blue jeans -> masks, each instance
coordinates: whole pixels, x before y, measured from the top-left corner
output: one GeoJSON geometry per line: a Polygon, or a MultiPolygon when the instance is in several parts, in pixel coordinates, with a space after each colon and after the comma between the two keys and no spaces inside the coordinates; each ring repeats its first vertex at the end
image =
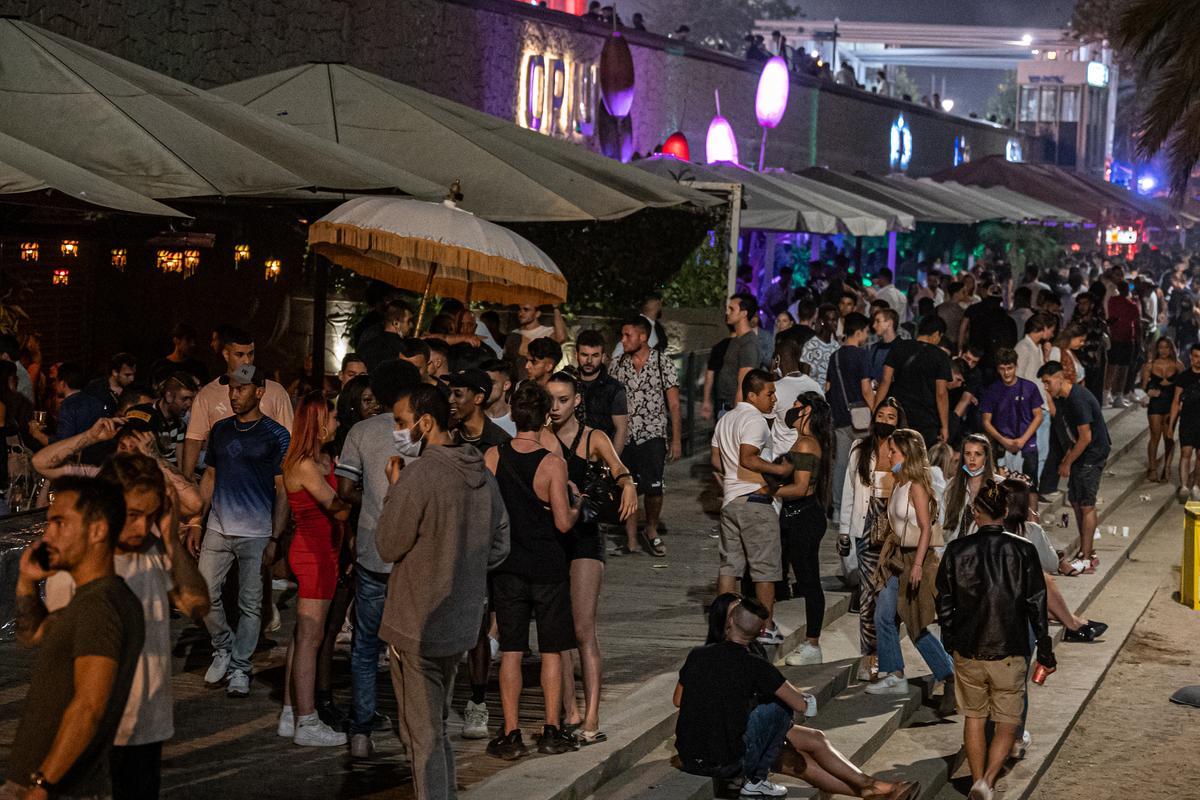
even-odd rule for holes
{"type": "Polygon", "coordinates": [[[746,782],[758,782],[766,779],[781,754],[787,735],[793,724],[793,711],[781,702],[774,701],[758,705],[749,715],[744,736],[743,773],[746,782]]]}
{"type": "MultiPolygon", "coordinates": [[[[876,599],[875,618],[879,673],[899,672],[905,668],[900,643],[897,610],[899,590],[898,576],[891,576],[876,599]]],[[[941,642],[926,629],[921,631],[915,640],[916,647],[930,668],[935,680],[941,681],[953,676],[953,663],[941,642]]]]}
{"type": "Polygon", "coordinates": [[[210,530],[204,536],[197,566],[209,589],[210,610],[203,621],[211,637],[213,649],[231,652],[230,669],[251,674],[251,661],[260,632],[263,591],[262,569],[263,553],[271,537],[232,537],[210,530]],[[222,592],[225,580],[235,561],[238,567],[238,616],[236,633],[230,628],[222,603],[222,592]]]}
{"type": "Polygon", "coordinates": [[[355,563],[354,627],[351,648],[351,672],[353,707],[349,734],[371,734],[372,722],[376,709],[376,687],[379,655],[383,646],[378,634],[385,604],[388,574],[373,572],[355,563]]]}

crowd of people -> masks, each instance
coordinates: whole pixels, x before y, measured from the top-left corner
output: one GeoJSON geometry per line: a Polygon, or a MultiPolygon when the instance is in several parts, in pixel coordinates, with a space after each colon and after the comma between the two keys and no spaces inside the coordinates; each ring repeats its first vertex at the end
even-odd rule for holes
{"type": "MultiPolygon", "coordinates": [[[[488,739],[487,753],[511,761],[529,752],[520,723],[521,665],[536,626],[545,717],[533,747],[557,755],[608,739],[600,720],[603,659],[595,627],[607,557],[666,556],[662,527],[665,464],[682,456],[680,387],[657,294],[619,327],[619,341],[596,329],[577,332],[570,365],[564,357],[567,329],[561,314],[520,305],[506,334],[499,315],[446,300],[419,336],[411,308],[393,291],[375,291],[336,376],[284,382],[258,365],[253,334],[232,325],[213,329],[207,360],[194,329],[176,327],[170,352],[147,367],[121,352],[95,381],[76,363],[44,368],[34,346],[0,338],[0,419],[6,439],[6,509],[48,503],[46,534],[22,555],[17,602],[19,638],[41,650],[2,796],[158,797],[162,743],[172,737],[170,608],[205,626],[213,653],[203,680],[234,699],[251,695],[260,635],[279,626],[271,576],[286,574],[299,590],[276,733],[300,746],[348,746],[351,759],[372,757],[372,736],[392,726],[377,704],[376,674],[387,662],[418,798],[453,796],[454,750],[447,725],[456,674],[465,660],[471,694],[462,711],[464,738],[488,739]],[[348,705],[333,698],[333,653],[343,629],[351,630],[348,705]],[[498,663],[500,720],[492,722],[486,702],[491,664],[498,663]],[[610,549],[604,525],[622,533],[610,549]]],[[[942,689],[939,710],[962,711],[975,800],[988,799],[1005,755],[1025,752],[1025,679],[1031,659],[1052,670],[1048,619],[1062,623],[1067,642],[1092,642],[1106,626],[1074,615],[1054,579],[1095,571],[1096,499],[1111,444],[1102,408],[1145,403],[1152,434],[1147,477],[1167,480],[1179,424],[1179,490],[1199,498],[1200,318],[1190,263],[1116,262],[1069,254],[1061,263],[1014,272],[995,257],[957,274],[926,262],[901,290],[889,269],[876,269],[869,287],[842,268],[816,269],[803,287],[786,268],[764,294],[735,293],[724,311],[729,333],[710,352],[700,413],[716,422],[709,459],[722,491],[717,578],[709,641],[680,672],[677,746],[685,769],[738,782],[744,796],[783,796],[768,774],[775,765],[829,792],[895,800],[916,796],[916,785],[882,781],[859,772],[817,732],[791,722],[807,701],[762,655],[788,638],[773,616],[779,599],[805,598],[804,639],[781,659],[791,666],[820,664],[825,605],[820,552],[832,520],[844,580],[852,587],[867,693],[907,695],[900,622],[942,689]],[[1076,540],[1061,550],[1037,515],[1065,480],[1076,540]],[[989,750],[984,721],[996,724],[989,750]]]]}

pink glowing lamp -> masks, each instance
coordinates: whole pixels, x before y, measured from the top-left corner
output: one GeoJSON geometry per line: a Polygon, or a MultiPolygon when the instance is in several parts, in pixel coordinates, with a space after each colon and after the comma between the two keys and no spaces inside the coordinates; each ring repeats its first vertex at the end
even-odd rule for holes
{"type": "Polygon", "coordinates": [[[710,164],[717,162],[738,163],[738,147],[736,137],[730,123],[720,114],[719,97],[719,91],[716,95],[717,114],[712,119],[708,128],[706,139],[706,162],[710,164]]]}

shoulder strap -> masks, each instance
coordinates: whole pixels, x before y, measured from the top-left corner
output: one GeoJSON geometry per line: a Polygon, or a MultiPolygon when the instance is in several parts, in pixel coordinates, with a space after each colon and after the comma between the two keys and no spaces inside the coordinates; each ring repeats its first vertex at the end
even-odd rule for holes
{"type": "Polygon", "coordinates": [[[843,403],[848,409],[849,407],[848,397],[846,393],[845,381],[844,377],[840,371],[839,363],[837,358],[840,354],[840,347],[834,354],[834,369],[839,378],[839,384],[840,392],[843,397],[843,403]]]}

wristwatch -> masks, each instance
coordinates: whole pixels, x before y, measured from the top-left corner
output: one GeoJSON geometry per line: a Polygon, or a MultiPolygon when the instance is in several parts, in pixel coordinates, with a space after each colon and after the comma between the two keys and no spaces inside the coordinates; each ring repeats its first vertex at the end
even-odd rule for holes
{"type": "Polygon", "coordinates": [[[44,775],[41,770],[35,770],[30,774],[29,779],[30,786],[47,790],[48,792],[53,789],[53,786],[44,775]]]}

